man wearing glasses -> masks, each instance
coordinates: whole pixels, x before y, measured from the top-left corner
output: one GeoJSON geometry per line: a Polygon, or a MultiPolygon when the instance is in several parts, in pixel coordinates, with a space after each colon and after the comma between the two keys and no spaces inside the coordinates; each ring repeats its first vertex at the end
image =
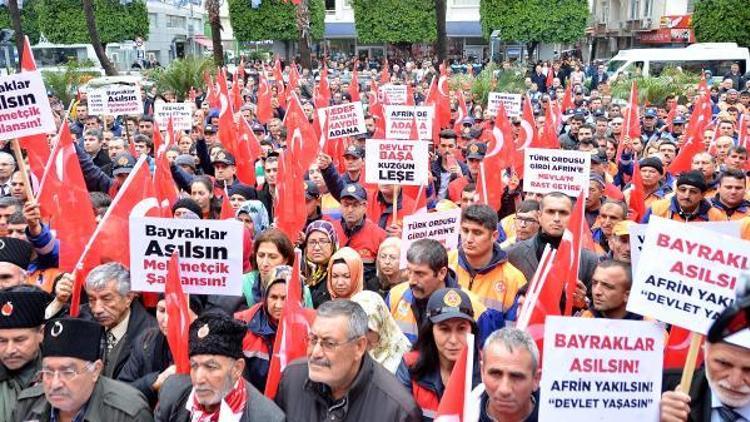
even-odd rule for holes
{"type": "Polygon", "coordinates": [[[285,368],[275,401],[284,410],[289,421],[321,421],[328,420],[351,421],[421,421],[421,412],[408,392],[389,371],[372,359],[367,352],[368,317],[360,305],[349,300],[339,299],[323,303],[317,310],[317,315],[308,335],[307,359],[294,362],[285,368]]]}
{"type": "Polygon", "coordinates": [[[42,369],[38,372],[41,383],[20,393],[13,415],[13,421],[43,420],[52,422],[65,421],[149,422],[154,420],[147,403],[141,393],[126,384],[102,376],[103,364],[101,358],[101,341],[104,331],[102,326],[97,323],[80,319],[63,318],[48,321],[44,329],[44,339],[42,345],[42,369]]]}

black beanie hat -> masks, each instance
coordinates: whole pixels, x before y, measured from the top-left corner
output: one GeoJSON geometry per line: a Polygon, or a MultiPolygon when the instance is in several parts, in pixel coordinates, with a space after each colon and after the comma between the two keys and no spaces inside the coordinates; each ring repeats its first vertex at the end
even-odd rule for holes
{"type": "Polygon", "coordinates": [[[682,185],[689,185],[698,188],[701,192],[705,192],[707,190],[707,186],[703,175],[700,171],[696,170],[692,170],[684,173],[680,175],[677,181],[675,186],[678,187],[682,185]]]}
{"type": "Polygon", "coordinates": [[[239,195],[243,196],[247,200],[252,200],[257,199],[257,195],[255,189],[248,185],[238,183],[228,188],[229,196],[235,195],[239,195]]]}
{"type": "Polygon", "coordinates": [[[242,347],[242,343],[246,330],[245,326],[233,318],[221,312],[207,312],[199,317],[190,325],[189,336],[189,356],[200,355],[221,355],[237,359],[243,357],[242,347]]]}
{"type": "Polygon", "coordinates": [[[42,347],[42,357],[67,357],[78,358],[87,361],[95,361],[100,358],[104,327],[95,322],[76,318],[65,317],[48,321],[45,326],[42,347]]]}
{"type": "Polygon", "coordinates": [[[189,210],[194,213],[200,218],[202,218],[202,211],[200,207],[197,202],[190,198],[184,197],[177,200],[172,207],[173,215],[176,210],[180,208],[184,208],[189,210]]]}
{"type": "Polygon", "coordinates": [[[32,290],[24,291],[14,291],[4,290],[0,291],[0,329],[25,328],[29,328],[38,327],[44,324],[44,319],[46,306],[51,302],[53,296],[41,290],[36,291],[32,290]]]}
{"type": "Polygon", "coordinates": [[[657,170],[660,174],[664,175],[664,169],[663,164],[659,158],[655,157],[648,157],[640,160],[639,164],[640,168],[651,167],[657,170]]]}
{"type": "Polygon", "coordinates": [[[15,265],[25,270],[27,270],[32,258],[33,249],[31,243],[27,241],[9,237],[0,237],[0,262],[7,262],[15,265]]]}

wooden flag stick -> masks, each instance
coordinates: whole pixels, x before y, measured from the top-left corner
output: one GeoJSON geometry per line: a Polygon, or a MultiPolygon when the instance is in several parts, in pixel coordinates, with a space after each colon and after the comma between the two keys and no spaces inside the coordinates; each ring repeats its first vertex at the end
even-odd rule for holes
{"type": "Polygon", "coordinates": [[[24,182],[24,186],[26,193],[27,200],[33,200],[34,196],[33,192],[31,188],[31,181],[28,175],[28,171],[21,150],[18,139],[12,139],[12,147],[18,166],[21,175],[24,182]]]}
{"type": "Polygon", "coordinates": [[[397,202],[399,190],[399,186],[395,185],[393,187],[393,199],[392,216],[393,214],[392,224],[396,225],[397,224],[398,206],[397,202]]]}
{"type": "Polygon", "coordinates": [[[691,339],[690,346],[683,370],[680,385],[680,390],[686,394],[689,394],[698,355],[701,344],[703,339],[703,335],[695,332],[691,332],[691,339]]]}

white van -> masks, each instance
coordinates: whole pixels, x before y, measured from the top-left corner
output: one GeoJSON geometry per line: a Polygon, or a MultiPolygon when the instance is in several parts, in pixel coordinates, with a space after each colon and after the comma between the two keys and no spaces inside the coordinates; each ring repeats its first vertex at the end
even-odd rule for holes
{"type": "Polygon", "coordinates": [[[750,69],[750,54],[747,48],[738,47],[736,43],[697,43],[684,48],[660,48],[621,50],[608,62],[607,69],[610,78],[625,74],[639,73],[645,76],[659,76],[666,67],[679,67],[686,71],[699,74],[702,70],[710,70],[714,79],[719,79],[730,70],[730,66],[734,63],[739,63],[741,75],[750,69]]]}

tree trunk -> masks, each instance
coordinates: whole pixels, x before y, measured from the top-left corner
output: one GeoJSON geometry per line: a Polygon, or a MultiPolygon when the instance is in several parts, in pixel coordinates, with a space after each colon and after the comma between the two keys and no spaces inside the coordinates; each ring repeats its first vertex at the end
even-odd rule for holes
{"type": "Polygon", "coordinates": [[[87,27],[93,48],[99,61],[107,76],[116,76],[118,73],[115,67],[106,55],[104,46],[100,39],[96,25],[93,7],[93,0],[83,0],[83,7],[87,25],[87,27]]]}
{"type": "Polygon", "coordinates": [[[220,18],[220,0],[206,0],[206,7],[211,30],[213,49],[213,54],[215,65],[220,67],[224,65],[224,55],[223,46],[221,40],[221,27],[222,29],[220,18]]]}
{"type": "Polygon", "coordinates": [[[446,0],[435,0],[437,37],[436,46],[436,52],[439,62],[441,63],[447,59],[447,41],[446,18],[446,13],[447,4],[446,0]]]}
{"type": "Polygon", "coordinates": [[[309,0],[302,0],[296,10],[296,21],[299,35],[298,48],[298,52],[300,56],[300,65],[304,68],[311,69],[311,58],[310,35],[310,19],[309,0]]]}
{"type": "MultiPolygon", "coordinates": [[[[7,5],[10,19],[12,27],[15,33],[16,46],[19,59],[16,65],[17,70],[20,71],[21,67],[21,57],[24,46],[24,33],[21,24],[21,15],[17,0],[8,0],[7,5]]],[[[27,7],[31,7],[28,4],[27,7]]],[[[11,53],[10,57],[12,57],[11,53]]]]}
{"type": "Polygon", "coordinates": [[[528,61],[532,69],[534,69],[533,62],[534,62],[533,57],[533,55],[538,45],[538,42],[534,41],[535,42],[529,42],[526,44],[528,61]]]}

